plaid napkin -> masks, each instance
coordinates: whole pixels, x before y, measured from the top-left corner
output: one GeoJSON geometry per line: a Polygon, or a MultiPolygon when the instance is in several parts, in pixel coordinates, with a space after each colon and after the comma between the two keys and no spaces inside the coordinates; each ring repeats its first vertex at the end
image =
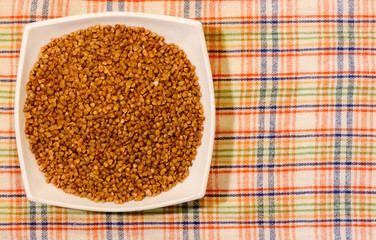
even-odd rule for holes
{"type": "Polygon", "coordinates": [[[168,1],[142,0],[131,2],[96,0],[1,0],[0,5],[0,239],[236,239],[371,239],[376,236],[376,165],[374,161],[376,152],[376,112],[376,1],[333,0],[215,1],[192,1],[172,0],[168,1]],[[200,200],[149,211],[129,213],[99,213],[75,210],[38,204],[27,200],[21,178],[16,149],[13,119],[15,82],[22,32],[25,24],[46,19],[78,14],[104,11],[129,11],[153,13],[196,19],[203,22],[214,80],[217,114],[215,145],[206,196],[200,200]]]}

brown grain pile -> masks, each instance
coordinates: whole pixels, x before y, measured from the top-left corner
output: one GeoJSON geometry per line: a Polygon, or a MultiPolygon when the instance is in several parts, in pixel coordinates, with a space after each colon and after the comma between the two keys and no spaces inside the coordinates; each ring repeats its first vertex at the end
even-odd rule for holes
{"type": "Polygon", "coordinates": [[[94,201],[122,203],[132,200],[141,200],[147,196],[154,196],[170,189],[177,183],[182,181],[187,177],[198,147],[201,143],[204,117],[203,108],[200,102],[201,93],[194,67],[187,58],[185,53],[175,45],[165,43],[164,38],[143,28],[122,26],[96,26],[77,31],[53,40],[42,48],[39,59],[30,73],[30,79],[27,85],[27,97],[24,108],[26,119],[25,132],[29,140],[30,146],[47,181],[69,193],[88,198],[94,201]]]}

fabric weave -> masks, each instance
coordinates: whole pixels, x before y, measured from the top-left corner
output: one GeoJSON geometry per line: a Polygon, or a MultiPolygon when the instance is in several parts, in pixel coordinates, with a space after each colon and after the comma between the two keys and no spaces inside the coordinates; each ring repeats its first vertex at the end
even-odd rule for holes
{"type": "Polygon", "coordinates": [[[376,239],[376,170],[375,153],[376,122],[373,118],[376,111],[376,1],[328,0],[219,1],[141,0],[127,2],[99,0],[0,0],[0,239],[236,239],[376,239]],[[106,11],[124,11],[154,13],[196,19],[203,23],[214,81],[216,105],[216,132],[212,162],[206,195],[200,200],[154,210],[130,213],[95,213],[38,204],[27,201],[22,183],[16,148],[13,118],[14,110],[14,94],[18,59],[24,24],[63,16],[106,11]]]}

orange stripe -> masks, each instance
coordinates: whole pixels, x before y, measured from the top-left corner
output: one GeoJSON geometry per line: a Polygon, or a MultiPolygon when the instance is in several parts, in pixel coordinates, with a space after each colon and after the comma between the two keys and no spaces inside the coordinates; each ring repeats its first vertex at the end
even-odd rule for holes
{"type": "Polygon", "coordinates": [[[314,166],[310,168],[293,168],[273,169],[264,169],[260,170],[246,169],[242,169],[222,170],[210,170],[210,173],[215,174],[220,174],[241,173],[255,173],[259,172],[268,173],[272,172],[275,173],[299,172],[304,171],[333,171],[338,169],[339,170],[347,170],[351,169],[353,171],[374,171],[376,168],[374,167],[368,167],[370,168],[362,167],[318,167],[314,166]]]}
{"type": "Polygon", "coordinates": [[[19,54],[15,54],[17,55],[0,55],[0,58],[19,58],[19,54]]]}
{"type": "MultiPolygon", "coordinates": [[[[340,72],[336,71],[323,71],[319,72],[296,72],[276,73],[266,73],[268,74],[254,73],[234,74],[213,74],[213,77],[219,77],[217,78],[224,77],[236,77],[253,76],[257,77],[266,76],[290,76],[309,75],[328,75],[337,74],[340,72]]],[[[344,74],[376,74],[376,71],[342,71],[339,73],[344,74]]]]}
{"type": "MultiPolygon", "coordinates": [[[[192,0],[190,1],[197,2],[195,1],[210,2],[208,3],[215,2],[225,1],[228,2],[236,2],[239,0],[192,0]]],[[[161,0],[132,0],[133,3],[148,2],[161,2],[161,0]]],[[[106,2],[109,0],[84,0],[84,1],[97,3],[102,2],[106,2]]],[[[125,0],[123,0],[110,0],[113,2],[121,2],[125,0]]],[[[175,0],[172,2],[182,2],[186,0],[184,0],[175,0]]],[[[135,6],[135,4],[132,5],[135,6]]],[[[167,1],[170,2],[172,1],[167,1]]],[[[131,5],[130,3],[129,5],[131,5]]]]}
{"type": "Polygon", "coordinates": [[[370,131],[376,131],[376,129],[370,128],[350,128],[352,129],[341,128],[335,129],[337,128],[322,128],[320,129],[284,129],[272,131],[267,130],[261,131],[257,130],[253,130],[233,131],[216,131],[216,134],[238,134],[236,133],[244,134],[263,133],[281,133],[300,132],[316,132],[335,131],[365,131],[363,132],[370,131]]]}
{"type": "Polygon", "coordinates": [[[6,75],[0,74],[0,78],[15,78],[18,76],[11,74],[13,75],[6,75]]]}
{"type": "MultiPolygon", "coordinates": [[[[3,170],[5,171],[1,170],[0,169],[0,173],[9,174],[19,174],[22,172],[19,170],[3,170]]],[[[1,189],[0,191],[1,193],[1,189]]]]}
{"type": "MultiPolygon", "coordinates": [[[[15,175],[16,174],[8,174],[9,183],[9,187],[12,189],[17,189],[21,188],[21,186],[19,174],[15,175]]],[[[16,15],[21,15],[23,11],[24,7],[24,1],[13,1],[12,7],[12,11],[11,12],[13,16],[16,15]]],[[[10,74],[15,75],[16,65],[16,59],[14,58],[9,61],[10,65],[8,69],[9,71],[10,69],[10,74]]],[[[10,198],[9,204],[8,207],[13,210],[13,206],[14,207],[20,204],[19,198],[10,198]]],[[[11,239],[18,239],[21,237],[19,232],[14,232],[14,230],[11,236],[11,239]]],[[[14,23],[13,25],[12,23],[11,34],[12,32],[11,38],[13,41],[15,37],[14,35],[16,31],[14,27],[14,23]]],[[[10,43],[11,47],[11,50],[14,50],[19,49],[15,43],[14,41],[10,43]]],[[[12,216],[9,221],[10,222],[17,222],[20,218],[16,216],[12,216]]],[[[9,129],[12,129],[12,125],[13,125],[11,118],[9,118],[9,129]]],[[[13,146],[12,141],[8,141],[8,146],[10,150],[13,146]]],[[[11,104],[11,101],[8,101],[8,105],[10,108],[11,104]]],[[[9,92],[11,92],[13,87],[9,87],[9,92]]]]}
{"type": "Polygon", "coordinates": [[[22,189],[0,189],[0,192],[23,192],[26,190],[22,189]]]}
{"type": "MultiPolygon", "coordinates": [[[[240,54],[236,55],[230,54],[226,55],[220,54],[210,54],[209,57],[212,58],[234,58],[253,57],[263,57],[261,56],[270,57],[291,57],[312,56],[328,56],[345,55],[349,55],[370,56],[375,56],[376,54],[376,53],[370,52],[361,52],[357,51],[351,52],[330,52],[322,51],[324,52],[306,53],[295,53],[275,54],[268,54],[264,55],[260,54],[240,54]]],[[[246,41],[246,39],[243,40],[246,41]]]]}
{"type": "Polygon", "coordinates": [[[302,187],[291,187],[271,188],[257,188],[251,189],[253,188],[244,189],[246,188],[240,189],[208,189],[207,192],[223,192],[242,191],[246,191],[250,192],[251,191],[281,191],[298,190],[317,189],[333,189],[337,188],[344,189],[376,189],[376,187],[358,186],[337,186],[339,187],[331,186],[306,186],[302,187]]]}
{"type": "MultiPolygon", "coordinates": [[[[245,16],[241,16],[221,17],[222,16],[214,17],[199,17],[201,18],[190,17],[191,19],[210,20],[218,20],[241,19],[243,20],[248,19],[269,19],[273,18],[286,19],[291,19],[324,18],[349,18],[353,19],[366,18],[372,18],[370,19],[376,18],[376,15],[353,15],[355,16],[347,15],[293,15],[271,16],[261,16],[243,15],[245,16]]],[[[39,19],[46,18],[56,18],[65,17],[62,15],[49,16],[35,15],[21,15],[17,16],[0,16],[0,19],[22,19],[35,18],[39,19]]],[[[143,2],[158,1],[160,0],[135,0],[132,2],[143,2]]],[[[109,0],[85,0],[88,1],[101,1],[106,2],[109,0]]],[[[117,1],[120,2],[124,0],[113,0],[115,2],[117,1]]],[[[183,1],[185,0],[181,0],[179,1],[183,1]]],[[[205,1],[209,1],[211,0],[207,0],[205,1]]]]}
{"type": "Polygon", "coordinates": [[[2,134],[6,133],[11,134],[15,133],[15,131],[10,131],[0,130],[0,134],[2,134]]]}
{"type": "MultiPolygon", "coordinates": [[[[335,109],[302,109],[300,110],[273,111],[266,111],[262,113],[264,114],[282,114],[301,113],[321,113],[336,112],[339,110],[335,109]]],[[[224,116],[235,115],[255,115],[261,113],[258,111],[253,111],[229,112],[218,112],[217,110],[216,114],[217,116],[221,116],[226,115],[224,116]]],[[[342,111],[345,112],[364,112],[362,113],[369,112],[376,112],[376,109],[354,109],[347,111],[342,111]]]]}
{"type": "Polygon", "coordinates": [[[193,19],[208,20],[229,19],[243,19],[241,20],[248,19],[272,19],[270,18],[276,19],[274,18],[286,19],[305,18],[303,19],[310,18],[352,18],[350,19],[359,18],[376,18],[376,15],[285,15],[277,16],[279,15],[273,16],[261,16],[247,15],[243,16],[220,17],[209,17],[191,18],[193,19]]]}

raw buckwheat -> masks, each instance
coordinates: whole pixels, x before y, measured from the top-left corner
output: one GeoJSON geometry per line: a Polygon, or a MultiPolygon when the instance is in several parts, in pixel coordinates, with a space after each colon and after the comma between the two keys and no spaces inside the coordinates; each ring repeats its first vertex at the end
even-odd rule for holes
{"type": "Polygon", "coordinates": [[[96,25],[55,39],[42,48],[38,61],[31,70],[27,90],[27,97],[24,107],[26,122],[25,132],[29,140],[30,147],[47,182],[51,183],[69,193],[90,199],[94,201],[122,203],[132,200],[138,201],[148,196],[155,196],[172,188],[176,183],[181,182],[187,177],[201,141],[204,120],[203,107],[200,101],[201,93],[194,67],[187,58],[186,54],[174,44],[166,44],[163,37],[143,28],[122,25],[110,26],[96,25]]]}

